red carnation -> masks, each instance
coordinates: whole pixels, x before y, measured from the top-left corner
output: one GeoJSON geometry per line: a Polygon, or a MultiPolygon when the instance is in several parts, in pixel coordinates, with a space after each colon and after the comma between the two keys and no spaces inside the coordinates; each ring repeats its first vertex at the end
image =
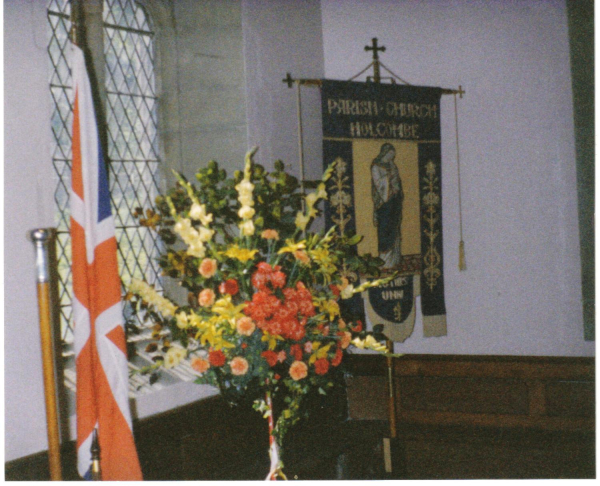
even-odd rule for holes
{"type": "Polygon", "coordinates": [[[317,359],[314,364],[316,374],[321,375],[322,375],[326,374],[329,369],[329,363],[327,359],[323,358],[319,359],[317,359]]]}
{"type": "Polygon", "coordinates": [[[266,262],[261,262],[257,265],[257,269],[252,276],[251,281],[253,286],[259,290],[266,290],[268,282],[275,288],[284,288],[286,281],[286,275],[280,271],[281,267],[279,266],[271,267],[271,265],[266,262]]]}
{"type": "Polygon", "coordinates": [[[287,339],[300,340],[304,338],[306,334],[305,326],[308,318],[316,315],[316,310],[312,301],[312,295],[300,281],[295,288],[282,288],[283,300],[274,294],[272,288],[278,288],[285,285],[286,275],[280,271],[279,265],[272,268],[265,262],[260,262],[252,278],[253,284],[258,290],[252,297],[251,301],[246,303],[244,313],[255,321],[258,327],[272,335],[278,335],[287,339]]]}
{"type": "Polygon", "coordinates": [[[306,333],[306,332],[305,328],[300,325],[296,325],[288,334],[288,337],[297,341],[299,341],[305,337],[306,333]]]}
{"type": "Polygon", "coordinates": [[[265,262],[261,262],[257,264],[257,270],[259,273],[263,273],[268,274],[272,272],[274,270],[273,269],[269,263],[265,262]]]}
{"type": "Polygon", "coordinates": [[[362,322],[359,320],[358,319],[356,326],[355,325],[352,329],[352,331],[357,332],[361,332],[363,328],[362,322]]]}
{"type": "Polygon", "coordinates": [[[223,294],[235,295],[239,292],[239,287],[237,281],[234,279],[229,279],[221,283],[219,287],[219,291],[223,294]]]}
{"type": "Polygon", "coordinates": [[[298,344],[293,344],[290,348],[290,355],[292,355],[296,361],[301,361],[303,356],[303,352],[302,347],[298,344]]]}
{"type": "Polygon", "coordinates": [[[340,293],[340,289],[339,289],[338,285],[334,284],[330,284],[332,285],[329,285],[330,290],[331,290],[335,297],[339,297],[340,293]]]}
{"type": "Polygon", "coordinates": [[[218,351],[210,351],[209,354],[209,363],[213,366],[219,367],[224,365],[226,361],[226,359],[224,353],[220,350],[216,350],[218,351]]]}
{"type": "Polygon", "coordinates": [[[271,282],[274,288],[282,288],[285,286],[286,282],[286,276],[283,272],[279,271],[273,272],[270,277],[271,281],[271,282]]]}
{"type": "Polygon", "coordinates": [[[343,353],[341,349],[339,347],[336,349],[336,353],[334,357],[332,358],[331,363],[332,366],[337,367],[341,362],[343,357],[343,353]]]}
{"type": "Polygon", "coordinates": [[[276,365],[278,361],[278,354],[273,351],[269,350],[261,353],[261,356],[265,358],[268,364],[272,367],[276,365]]]}
{"type": "Polygon", "coordinates": [[[320,324],[317,327],[317,328],[324,336],[328,336],[329,335],[329,331],[330,329],[328,325],[320,324]]]}
{"type": "Polygon", "coordinates": [[[257,289],[261,290],[265,287],[268,282],[269,279],[267,274],[257,271],[252,275],[251,280],[252,285],[257,289]]]}

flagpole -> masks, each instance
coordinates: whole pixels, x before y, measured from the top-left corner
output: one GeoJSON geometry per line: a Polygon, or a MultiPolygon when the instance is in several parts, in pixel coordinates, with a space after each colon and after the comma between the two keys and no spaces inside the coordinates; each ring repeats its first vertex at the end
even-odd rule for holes
{"type": "Polygon", "coordinates": [[[62,481],[60,450],[59,425],[58,412],[56,400],[56,387],[55,376],[56,370],[54,358],[50,306],[50,279],[48,251],[48,244],[54,242],[55,234],[54,228],[39,228],[31,231],[28,236],[35,246],[35,256],[38,304],[42,355],[48,442],[48,451],[50,475],[52,481],[62,481]]]}

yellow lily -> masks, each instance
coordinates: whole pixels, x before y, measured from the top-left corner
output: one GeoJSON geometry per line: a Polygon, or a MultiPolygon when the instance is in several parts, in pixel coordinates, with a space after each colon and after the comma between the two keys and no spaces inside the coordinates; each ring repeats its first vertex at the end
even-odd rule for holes
{"type": "Polygon", "coordinates": [[[248,250],[250,249],[243,249],[236,245],[229,247],[226,252],[220,252],[220,254],[228,257],[236,259],[241,262],[244,263],[250,260],[252,260],[258,251],[258,249],[248,250]]]}
{"type": "Polygon", "coordinates": [[[268,341],[268,349],[270,350],[274,350],[277,345],[277,341],[285,339],[282,336],[269,334],[268,332],[264,331],[264,333],[262,337],[261,336],[261,341],[266,342],[268,341]]]}
{"type": "Polygon", "coordinates": [[[306,248],[306,244],[305,240],[296,243],[293,239],[286,239],[286,246],[282,247],[278,252],[278,254],[282,254],[287,252],[292,253],[293,253],[298,250],[306,248]]]}
{"type": "Polygon", "coordinates": [[[334,274],[337,270],[336,266],[334,265],[328,249],[327,247],[322,247],[309,250],[309,254],[312,259],[320,265],[321,269],[325,274],[325,276],[329,283],[331,280],[330,275],[334,274]]]}
{"type": "Polygon", "coordinates": [[[232,303],[230,295],[226,295],[215,302],[211,309],[213,313],[217,315],[220,321],[227,320],[233,328],[235,328],[237,319],[243,317],[242,311],[246,306],[245,302],[236,306],[232,303]]]}
{"type": "Polygon", "coordinates": [[[379,352],[383,352],[387,350],[386,346],[374,339],[373,335],[368,335],[365,340],[362,340],[358,337],[351,341],[354,346],[361,349],[371,349],[379,352]]]}
{"type": "Polygon", "coordinates": [[[336,318],[335,317],[340,315],[340,309],[338,303],[333,300],[326,300],[319,302],[319,311],[329,314],[329,320],[332,321],[336,318]]]}
{"type": "Polygon", "coordinates": [[[316,341],[312,343],[312,347],[313,353],[309,359],[309,364],[312,364],[318,359],[326,358],[328,352],[332,345],[333,344],[329,344],[321,348],[320,346],[320,342],[316,341]]]}
{"type": "Polygon", "coordinates": [[[217,325],[220,321],[219,316],[213,316],[208,320],[202,321],[199,331],[196,334],[195,338],[200,341],[202,346],[205,346],[207,342],[212,347],[218,350],[222,348],[230,348],[235,346],[234,344],[230,343],[223,338],[222,334],[224,331],[224,327],[218,327],[217,325]]]}

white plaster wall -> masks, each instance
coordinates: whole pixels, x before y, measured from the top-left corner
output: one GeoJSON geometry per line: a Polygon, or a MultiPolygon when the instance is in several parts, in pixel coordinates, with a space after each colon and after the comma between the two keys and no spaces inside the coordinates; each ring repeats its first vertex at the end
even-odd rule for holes
{"type": "Polygon", "coordinates": [[[199,167],[205,167],[210,160],[214,159],[231,174],[237,169],[243,168],[247,139],[245,89],[241,0],[171,0],[177,39],[175,44],[177,61],[168,66],[176,71],[178,87],[170,87],[179,91],[178,120],[172,123],[172,127],[178,126],[183,141],[174,157],[177,161],[175,166],[191,179],[199,167]]]}
{"type": "Polygon", "coordinates": [[[8,1],[4,2],[4,270],[4,356],[5,458],[9,460],[47,447],[40,339],[34,265],[34,247],[26,238],[26,233],[33,228],[53,226],[53,204],[54,180],[50,154],[51,131],[50,126],[50,106],[47,43],[45,35],[47,22],[44,2],[25,2],[17,0],[8,1]]]}
{"type": "MultiPolygon", "coordinates": [[[[282,81],[288,72],[295,78],[322,78],[324,74],[320,0],[242,0],[248,131],[248,146],[260,146],[255,159],[266,167],[272,168],[275,161],[279,159],[285,163],[287,170],[300,177],[297,96],[297,87],[290,88],[282,81]]],[[[301,90],[305,170],[305,179],[319,178],[322,173],[322,137],[319,89],[305,87],[301,90]]]]}
{"type": "Polygon", "coordinates": [[[395,347],[399,352],[412,353],[594,356],[594,342],[584,342],[583,334],[573,117],[566,8],[563,0],[343,0],[321,0],[326,78],[347,79],[362,70],[371,60],[363,48],[376,36],[387,49],[380,59],[391,70],[410,83],[455,88],[462,84],[467,94],[459,103],[462,200],[467,272],[457,270],[459,233],[457,170],[452,96],[442,97],[442,129],[445,272],[448,336],[424,339],[419,322],[408,341],[395,347]]]}

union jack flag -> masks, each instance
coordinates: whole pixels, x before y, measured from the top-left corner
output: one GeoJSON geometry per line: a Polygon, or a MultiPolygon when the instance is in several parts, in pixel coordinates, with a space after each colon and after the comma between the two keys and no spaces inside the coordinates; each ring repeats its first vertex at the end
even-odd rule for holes
{"type": "Polygon", "coordinates": [[[128,375],[126,345],[121,304],[121,290],[117,261],[117,245],[111,209],[107,175],[99,137],[91,89],[83,52],[79,47],[72,45],[72,72],[75,97],[74,106],[72,144],[73,165],[72,170],[71,218],[73,301],[73,312],[75,327],[77,443],[79,475],[86,478],[91,464],[91,447],[94,429],[97,429],[100,449],[100,464],[103,480],[143,480],[132,431],[132,424],[128,398],[128,375]]]}

